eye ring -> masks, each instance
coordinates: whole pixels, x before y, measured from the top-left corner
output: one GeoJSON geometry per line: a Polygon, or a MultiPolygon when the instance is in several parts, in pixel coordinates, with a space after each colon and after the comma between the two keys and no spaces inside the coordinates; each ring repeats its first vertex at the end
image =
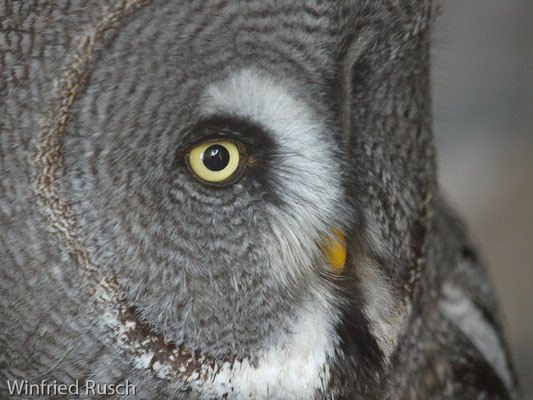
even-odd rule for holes
{"type": "Polygon", "coordinates": [[[212,140],[195,145],[190,148],[185,155],[185,160],[188,170],[194,177],[207,184],[218,186],[224,186],[233,183],[242,175],[245,156],[245,147],[239,142],[225,139],[223,140],[212,140]]]}

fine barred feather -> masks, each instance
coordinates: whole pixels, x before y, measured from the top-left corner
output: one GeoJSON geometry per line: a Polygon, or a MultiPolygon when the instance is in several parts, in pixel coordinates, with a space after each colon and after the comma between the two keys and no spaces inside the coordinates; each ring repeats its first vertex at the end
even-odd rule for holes
{"type": "Polygon", "coordinates": [[[69,385],[82,398],[124,398],[124,390],[136,399],[519,399],[519,395],[490,283],[460,221],[445,203],[437,185],[431,114],[429,45],[437,7],[432,0],[282,1],[38,0],[0,3],[0,398],[56,398],[59,385],[69,385]],[[231,142],[237,150],[236,172],[226,180],[211,182],[198,175],[191,162],[192,148],[231,142]],[[338,239],[343,263],[335,272],[323,244],[338,239]]]}

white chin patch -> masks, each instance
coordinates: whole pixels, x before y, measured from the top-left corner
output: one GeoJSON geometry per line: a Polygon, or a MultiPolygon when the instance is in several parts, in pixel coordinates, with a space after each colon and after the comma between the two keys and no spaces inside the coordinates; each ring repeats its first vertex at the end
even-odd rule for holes
{"type": "Polygon", "coordinates": [[[282,398],[287,399],[309,399],[319,390],[325,390],[330,377],[328,359],[334,358],[334,349],[337,344],[338,339],[332,328],[331,317],[314,304],[309,304],[305,311],[301,312],[298,323],[296,323],[291,332],[285,332],[275,345],[261,353],[255,366],[251,365],[247,359],[241,362],[227,363],[215,370],[207,365],[201,375],[206,378],[194,388],[208,398],[220,398],[227,394],[229,398],[244,399],[282,398]]]}

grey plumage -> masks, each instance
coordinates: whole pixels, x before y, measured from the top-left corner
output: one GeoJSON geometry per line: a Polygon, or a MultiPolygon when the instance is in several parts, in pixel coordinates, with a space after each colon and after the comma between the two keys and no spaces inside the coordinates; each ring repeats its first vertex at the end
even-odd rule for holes
{"type": "Polygon", "coordinates": [[[180,2],[119,0],[110,2],[7,2],[0,6],[1,117],[0,152],[0,288],[0,396],[8,397],[7,380],[74,382],[90,379],[103,383],[134,382],[138,398],[423,398],[518,398],[490,284],[459,220],[444,202],[436,184],[429,86],[429,44],[436,6],[429,0],[323,2],[240,1],[180,2]],[[239,181],[224,187],[207,186],[192,177],[183,160],[188,148],[209,134],[225,135],[243,142],[252,158],[239,181]],[[345,234],[348,257],[342,276],[332,276],[318,244],[333,226],[345,234]]]}

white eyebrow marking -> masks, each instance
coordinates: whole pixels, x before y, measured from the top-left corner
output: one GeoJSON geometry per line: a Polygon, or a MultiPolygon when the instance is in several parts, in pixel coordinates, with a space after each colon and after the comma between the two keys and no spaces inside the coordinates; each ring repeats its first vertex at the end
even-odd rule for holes
{"type": "Polygon", "coordinates": [[[304,201],[302,212],[311,205],[320,209],[330,209],[341,197],[343,192],[339,177],[339,162],[335,158],[335,143],[326,136],[326,127],[305,102],[299,99],[295,90],[291,91],[289,82],[281,83],[258,71],[251,69],[244,69],[232,75],[226,80],[212,84],[207,89],[201,103],[203,113],[210,115],[219,113],[232,115],[249,119],[268,129],[283,153],[280,167],[275,171],[284,179],[284,194],[295,207],[301,206],[293,201],[299,199],[304,201]]]}

